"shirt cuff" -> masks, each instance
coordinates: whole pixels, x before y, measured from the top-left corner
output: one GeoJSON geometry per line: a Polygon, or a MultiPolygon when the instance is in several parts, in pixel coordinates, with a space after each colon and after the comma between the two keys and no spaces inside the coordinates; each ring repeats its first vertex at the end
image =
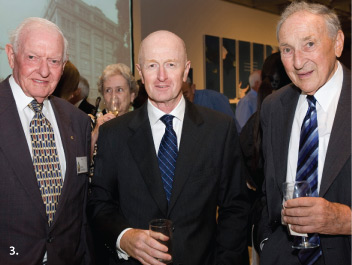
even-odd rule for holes
{"type": "Polygon", "coordinates": [[[265,243],[268,239],[269,238],[265,238],[262,242],[261,240],[260,246],[260,250],[261,252],[263,248],[265,243]]]}
{"type": "Polygon", "coordinates": [[[120,241],[122,237],[128,230],[132,229],[133,228],[128,228],[124,230],[123,230],[118,237],[116,243],[116,248],[119,259],[129,260],[127,259],[130,257],[125,251],[121,249],[120,245],[120,241]]]}

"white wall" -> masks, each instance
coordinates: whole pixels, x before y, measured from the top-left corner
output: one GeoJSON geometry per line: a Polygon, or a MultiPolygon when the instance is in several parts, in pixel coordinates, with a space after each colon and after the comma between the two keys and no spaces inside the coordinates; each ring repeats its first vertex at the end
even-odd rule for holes
{"type": "MultiPolygon", "coordinates": [[[[178,35],[185,41],[189,59],[191,60],[193,71],[193,81],[197,85],[197,89],[203,89],[205,84],[204,68],[204,45],[203,43],[204,35],[209,35],[252,42],[277,46],[275,34],[275,29],[279,16],[245,7],[220,0],[133,0],[134,26],[134,42],[135,62],[137,61],[139,44],[141,40],[151,32],[162,29],[170,30],[178,35]]],[[[135,77],[139,78],[138,72],[135,77]]]]}

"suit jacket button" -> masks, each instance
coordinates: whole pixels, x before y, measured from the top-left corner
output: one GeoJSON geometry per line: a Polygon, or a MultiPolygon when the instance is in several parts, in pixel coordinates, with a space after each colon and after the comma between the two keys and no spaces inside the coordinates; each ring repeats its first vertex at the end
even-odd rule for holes
{"type": "Polygon", "coordinates": [[[47,243],[52,243],[54,239],[54,237],[50,236],[47,238],[47,243]]]}

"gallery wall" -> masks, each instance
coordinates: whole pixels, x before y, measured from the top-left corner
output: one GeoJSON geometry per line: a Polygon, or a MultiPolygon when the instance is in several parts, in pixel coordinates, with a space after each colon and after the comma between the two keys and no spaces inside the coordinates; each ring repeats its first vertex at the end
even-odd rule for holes
{"type": "MultiPolygon", "coordinates": [[[[267,45],[277,46],[275,33],[275,29],[279,16],[245,7],[220,0],[179,0],[175,1],[169,0],[133,0],[133,16],[134,58],[136,63],[140,41],[151,32],[162,29],[169,30],[177,34],[185,41],[187,48],[188,56],[192,63],[193,73],[193,80],[198,89],[205,89],[205,70],[204,41],[205,35],[216,36],[220,38],[225,38],[267,45]]],[[[137,72],[135,77],[139,77],[137,72]]]]}

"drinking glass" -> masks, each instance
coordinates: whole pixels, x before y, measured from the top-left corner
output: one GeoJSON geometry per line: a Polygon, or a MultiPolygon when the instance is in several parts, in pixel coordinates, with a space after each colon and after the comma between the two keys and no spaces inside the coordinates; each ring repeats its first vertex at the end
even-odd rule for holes
{"type": "MultiPolygon", "coordinates": [[[[168,249],[167,253],[171,255],[172,257],[172,232],[173,228],[172,221],[167,219],[157,219],[150,221],[149,224],[150,235],[156,239],[159,242],[164,245],[168,247],[168,249]],[[162,241],[153,236],[156,232],[161,233],[169,237],[169,241],[162,241]]],[[[158,259],[160,261],[166,264],[172,263],[172,259],[168,260],[158,259]]]]}
{"type": "Polygon", "coordinates": [[[109,112],[110,113],[115,114],[113,115],[118,116],[118,111],[120,104],[120,102],[117,96],[113,95],[110,100],[108,108],[109,112]]]}
{"type": "MultiPolygon", "coordinates": [[[[288,200],[300,197],[310,197],[312,194],[310,186],[308,181],[296,181],[292,182],[284,182],[283,185],[283,203],[288,200]]],[[[294,236],[294,242],[292,246],[292,248],[299,249],[314,248],[319,246],[319,244],[309,242],[308,238],[308,234],[304,234],[295,232],[290,228],[290,224],[288,224],[288,228],[290,235],[294,236]]]]}

